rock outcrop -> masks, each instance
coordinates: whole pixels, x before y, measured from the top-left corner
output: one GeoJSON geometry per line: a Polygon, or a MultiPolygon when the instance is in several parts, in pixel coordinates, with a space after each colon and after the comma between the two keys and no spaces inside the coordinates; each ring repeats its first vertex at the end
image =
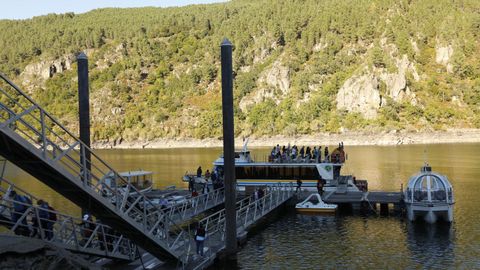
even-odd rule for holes
{"type": "Polygon", "coordinates": [[[337,109],[360,113],[367,119],[372,119],[376,118],[378,109],[383,106],[386,106],[388,102],[386,96],[397,102],[407,101],[414,105],[417,105],[416,95],[408,88],[407,74],[411,74],[415,81],[419,81],[420,77],[413,63],[409,61],[407,54],[397,58],[398,50],[394,44],[387,44],[387,39],[383,38],[380,42],[382,49],[387,53],[390,58],[389,60],[395,65],[395,73],[386,68],[379,68],[366,66],[358,73],[347,79],[339,91],[336,98],[337,104],[337,109]],[[381,89],[383,84],[385,89],[381,89]]]}
{"type": "Polygon", "coordinates": [[[380,78],[386,85],[388,92],[388,96],[392,98],[395,101],[401,101],[410,98],[415,104],[416,102],[415,97],[407,85],[407,77],[406,79],[407,71],[411,73],[415,81],[419,81],[420,78],[413,64],[409,61],[407,56],[403,55],[402,59],[395,59],[396,61],[397,73],[388,73],[384,72],[380,73],[380,78]]]}
{"type": "Polygon", "coordinates": [[[361,113],[366,119],[374,119],[377,115],[377,110],[381,105],[382,98],[379,91],[379,82],[377,77],[371,73],[358,76],[353,76],[346,81],[340,89],[337,95],[336,102],[337,100],[337,109],[361,113]]]}
{"type": "Polygon", "coordinates": [[[58,59],[48,61],[46,60],[39,62],[30,64],[26,66],[24,71],[21,75],[25,78],[34,77],[38,77],[42,79],[42,80],[46,80],[52,77],[56,73],[61,73],[67,70],[71,70],[72,65],[76,59],[74,54],[70,54],[65,56],[58,59]]]}
{"type": "Polygon", "coordinates": [[[271,67],[263,72],[257,82],[258,87],[256,91],[253,92],[242,98],[239,105],[242,111],[248,110],[248,107],[254,104],[261,102],[267,98],[271,98],[277,102],[280,102],[281,98],[287,95],[290,89],[290,73],[288,67],[282,65],[282,61],[278,60],[273,63],[271,67]]]}
{"type": "Polygon", "coordinates": [[[447,71],[447,72],[452,73],[453,71],[453,66],[450,62],[450,60],[452,56],[454,51],[452,45],[443,46],[437,45],[435,49],[436,55],[435,59],[437,63],[445,66],[447,71]]]}

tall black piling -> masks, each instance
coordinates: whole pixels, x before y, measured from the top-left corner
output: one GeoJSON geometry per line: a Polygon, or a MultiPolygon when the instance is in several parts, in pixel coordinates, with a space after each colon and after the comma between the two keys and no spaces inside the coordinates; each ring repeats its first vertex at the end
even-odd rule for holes
{"type": "MultiPolygon", "coordinates": [[[[79,112],[79,132],[80,140],[90,149],[90,122],[89,99],[89,86],[88,63],[88,59],[86,55],[82,52],[77,56],[78,72],[78,90],[79,112]]],[[[86,177],[85,181],[89,184],[90,180],[91,162],[91,154],[89,149],[83,149],[86,151],[81,151],[82,154],[81,159],[81,164],[86,164],[87,172],[83,172],[86,177]]],[[[86,209],[82,209],[82,215],[86,213],[86,209]]]]}
{"type": "Polygon", "coordinates": [[[236,257],[237,246],[236,215],[236,186],[234,158],[234,126],[233,101],[232,45],[231,42],[225,38],[221,45],[221,65],[222,87],[222,101],[223,123],[224,172],[225,196],[226,226],[226,247],[225,254],[228,260],[234,260],[236,257]]]}

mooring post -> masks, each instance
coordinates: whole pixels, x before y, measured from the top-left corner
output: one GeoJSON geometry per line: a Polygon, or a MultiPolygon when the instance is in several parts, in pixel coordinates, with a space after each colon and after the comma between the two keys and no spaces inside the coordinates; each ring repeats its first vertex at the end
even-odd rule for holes
{"type": "Polygon", "coordinates": [[[232,53],[232,44],[226,37],[221,44],[221,65],[222,87],[222,101],[223,123],[224,169],[225,200],[226,222],[226,248],[225,252],[228,260],[229,259],[235,258],[237,249],[236,208],[236,187],[234,157],[234,126],[233,103],[232,53]]]}
{"type": "MultiPolygon", "coordinates": [[[[89,89],[88,66],[88,59],[86,55],[82,52],[77,56],[78,72],[78,89],[79,111],[79,130],[80,140],[90,149],[90,124],[89,101],[89,89]]],[[[85,180],[85,184],[89,185],[90,181],[91,161],[91,155],[90,150],[85,148],[84,151],[81,151],[81,165],[85,164],[85,169],[87,170],[82,170],[83,175],[85,180]]],[[[86,210],[82,208],[82,217],[84,213],[85,215],[86,210]]]]}

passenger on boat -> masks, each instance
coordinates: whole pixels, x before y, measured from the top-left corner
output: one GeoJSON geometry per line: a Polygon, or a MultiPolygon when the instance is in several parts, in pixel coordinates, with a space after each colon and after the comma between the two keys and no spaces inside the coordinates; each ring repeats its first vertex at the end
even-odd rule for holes
{"type": "Polygon", "coordinates": [[[322,148],[323,147],[319,146],[318,151],[318,158],[317,163],[321,162],[322,160],[322,148]]]}
{"type": "Polygon", "coordinates": [[[329,162],[329,153],[328,146],[326,146],[324,151],[325,161],[325,162],[329,162]]]}
{"type": "Polygon", "coordinates": [[[292,152],[291,157],[294,161],[295,160],[297,156],[297,147],[295,144],[292,148],[292,152]]]}
{"type": "Polygon", "coordinates": [[[299,154],[300,152],[300,156],[303,160],[305,157],[305,149],[303,145],[302,148],[301,147],[299,154]]]}
{"type": "Polygon", "coordinates": [[[313,151],[313,158],[315,163],[318,163],[318,153],[319,153],[317,148],[315,147],[317,146],[314,146],[313,151]]]}
{"type": "Polygon", "coordinates": [[[207,170],[205,174],[205,180],[208,181],[208,180],[211,176],[211,174],[207,168],[207,170]]]}

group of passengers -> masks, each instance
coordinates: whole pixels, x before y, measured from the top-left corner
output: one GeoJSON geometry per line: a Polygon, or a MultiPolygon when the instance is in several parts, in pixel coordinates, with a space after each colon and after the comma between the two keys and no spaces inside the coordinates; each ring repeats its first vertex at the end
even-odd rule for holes
{"type": "MultiPolygon", "coordinates": [[[[35,207],[31,197],[25,194],[19,194],[14,189],[8,192],[8,197],[11,201],[10,218],[15,234],[35,238],[39,238],[47,240],[52,240],[54,237],[54,228],[57,221],[57,212],[47,201],[40,199],[36,200],[37,207],[35,207]]],[[[87,213],[83,216],[82,221],[79,225],[80,227],[80,244],[84,245],[90,243],[91,246],[94,242],[98,242],[101,249],[104,250],[105,248],[103,241],[105,240],[110,251],[113,247],[113,231],[108,227],[98,231],[96,235],[92,236],[96,230],[95,229],[97,224],[101,222],[98,218],[95,224],[91,215],[87,213]],[[89,240],[91,238],[96,238],[99,240],[95,241],[89,240]]],[[[7,217],[1,216],[2,220],[7,217]]]]}
{"type": "Polygon", "coordinates": [[[269,157],[269,162],[283,163],[288,162],[305,163],[309,163],[330,162],[329,150],[327,146],[324,149],[323,160],[322,157],[322,146],[318,146],[318,149],[315,145],[312,149],[309,145],[308,147],[303,146],[299,149],[295,144],[292,148],[289,143],[288,146],[283,145],[281,148],[278,143],[272,150],[269,157]]]}
{"type": "Polygon", "coordinates": [[[15,190],[11,190],[7,196],[12,200],[12,208],[10,212],[11,216],[11,221],[15,227],[15,234],[19,235],[42,238],[42,234],[44,239],[51,240],[53,237],[53,226],[57,219],[56,213],[55,213],[53,208],[45,201],[40,199],[37,202],[38,208],[36,209],[32,208],[33,205],[30,196],[18,194],[15,190]]]}
{"type": "MultiPolygon", "coordinates": [[[[204,194],[210,192],[209,182],[211,181],[214,190],[221,188],[224,186],[223,179],[220,172],[214,169],[211,173],[207,168],[207,170],[203,176],[205,183],[200,184],[195,182],[195,181],[194,177],[190,177],[189,180],[189,186],[188,184],[189,189],[192,193],[192,197],[198,196],[199,195],[198,191],[200,191],[204,194]]],[[[203,173],[201,166],[199,166],[197,170],[196,178],[202,178],[202,171],[203,173]]]]}

